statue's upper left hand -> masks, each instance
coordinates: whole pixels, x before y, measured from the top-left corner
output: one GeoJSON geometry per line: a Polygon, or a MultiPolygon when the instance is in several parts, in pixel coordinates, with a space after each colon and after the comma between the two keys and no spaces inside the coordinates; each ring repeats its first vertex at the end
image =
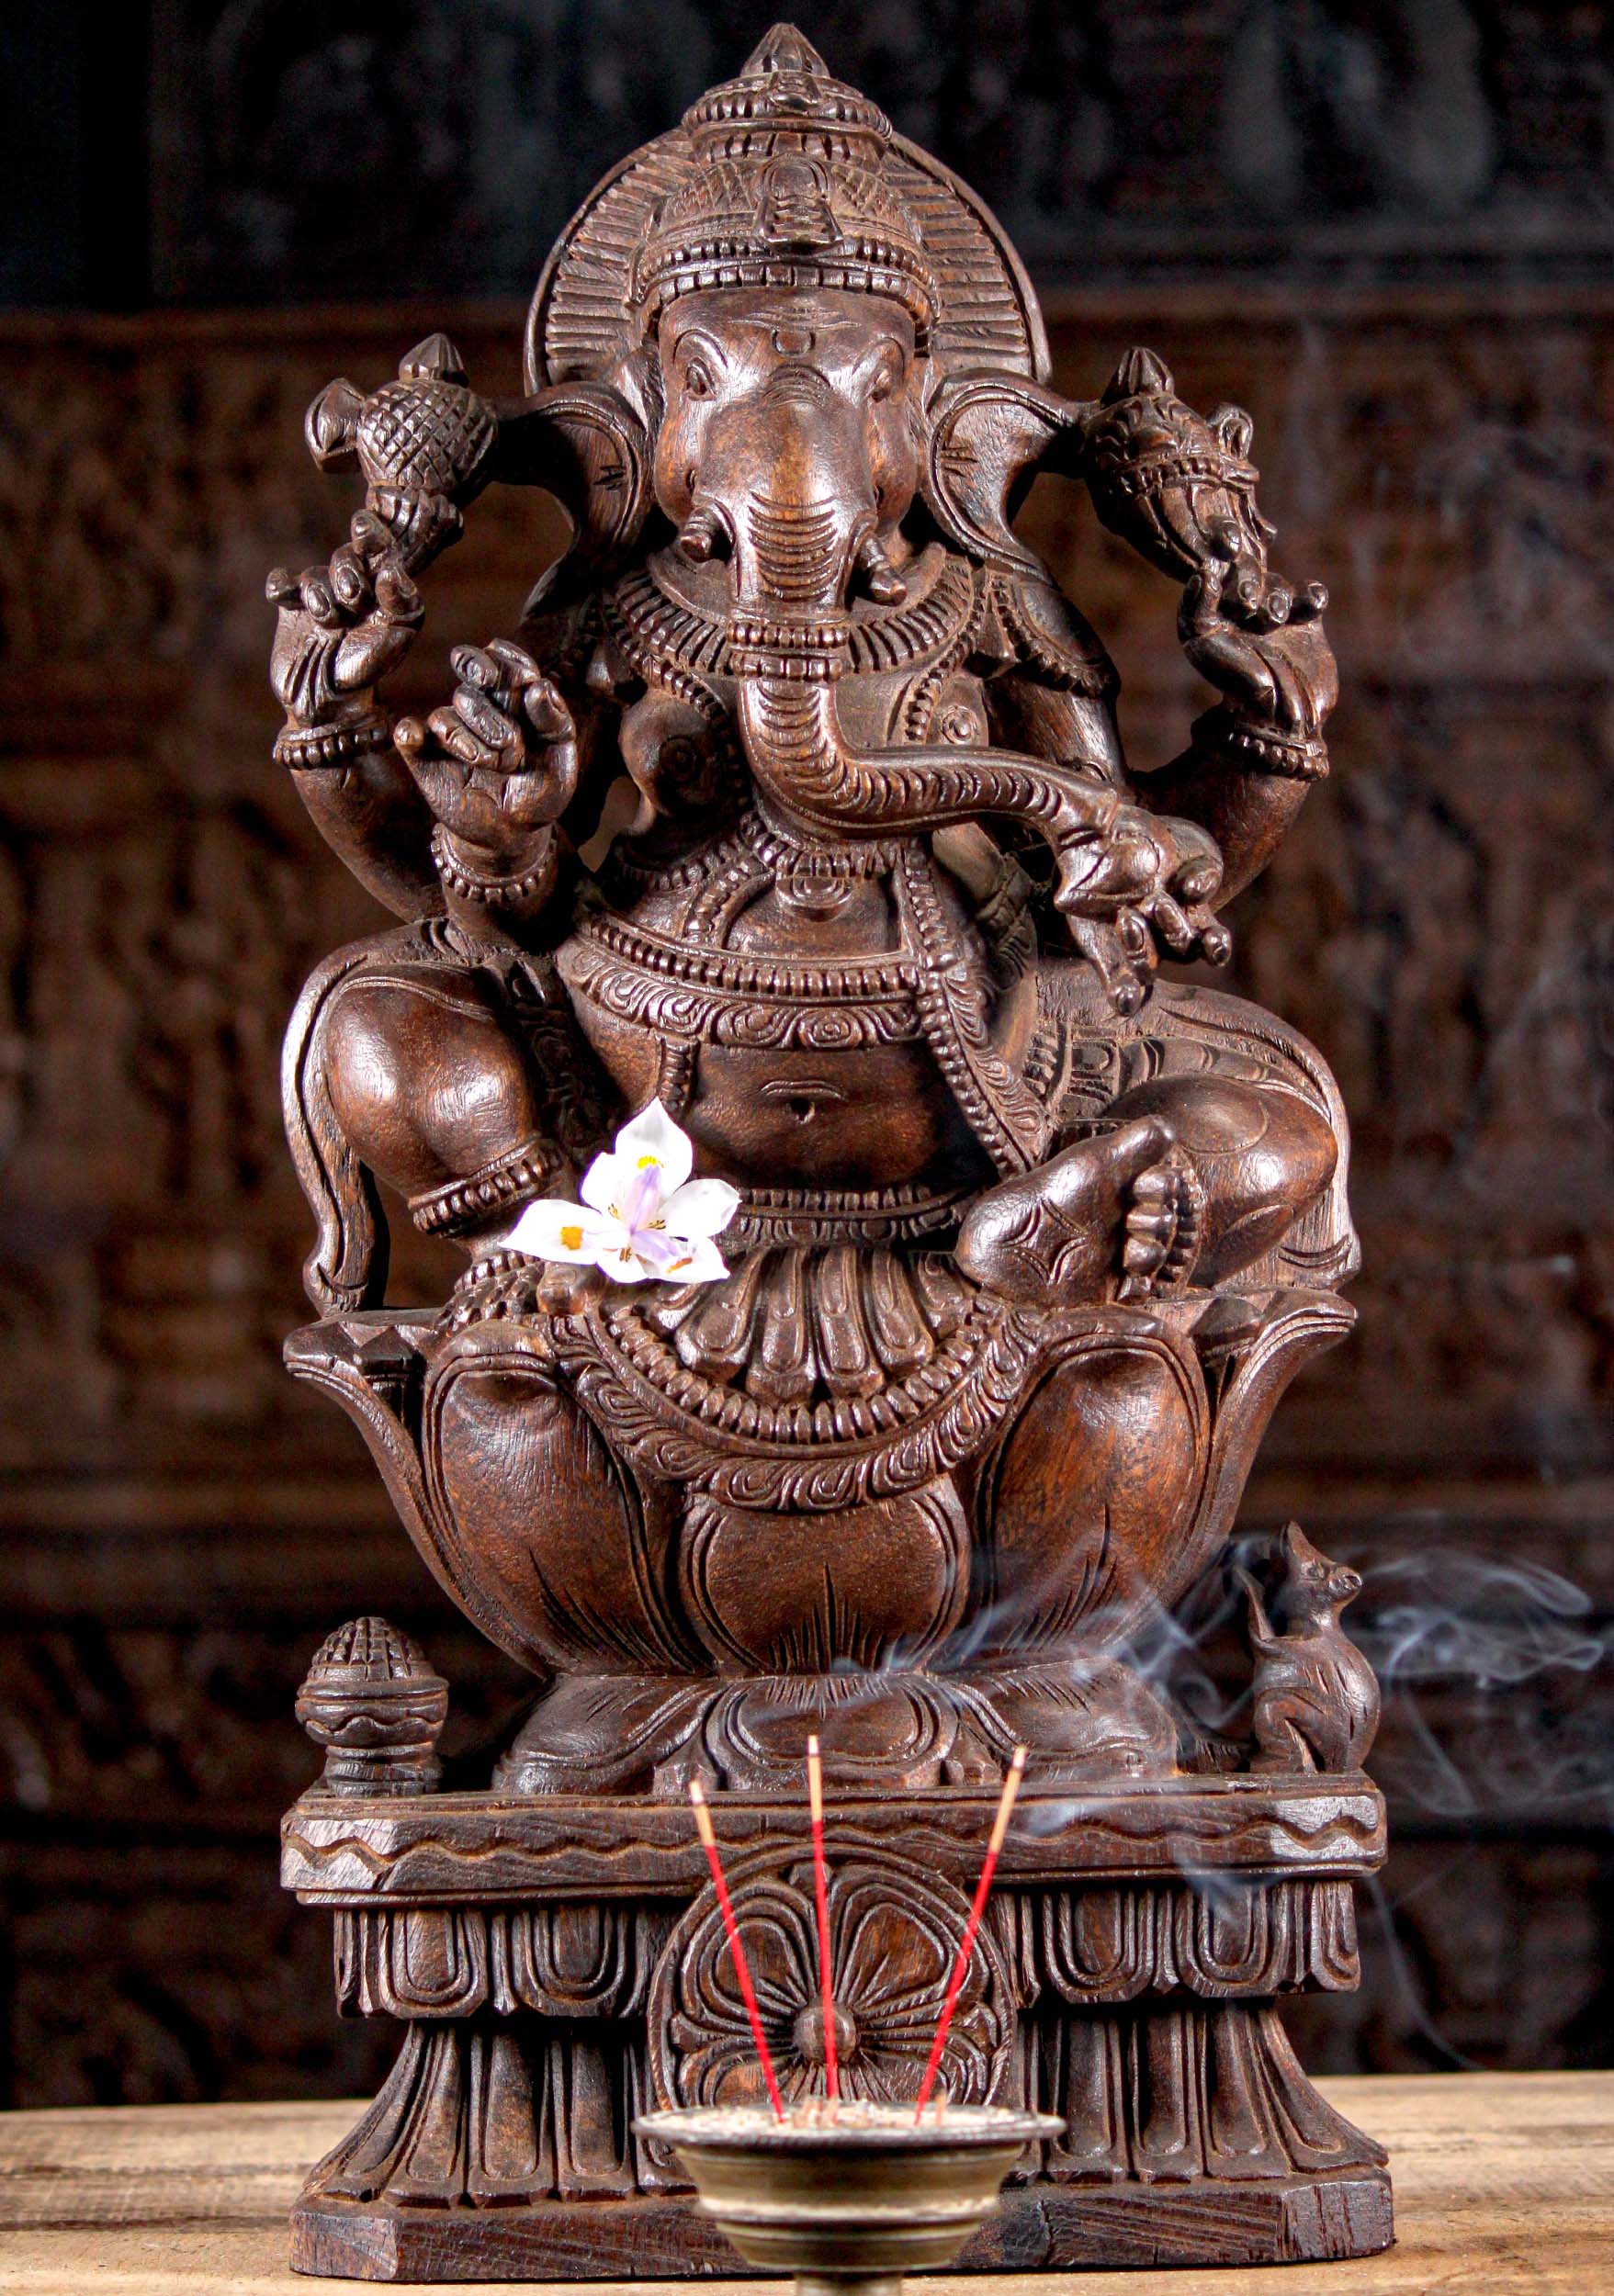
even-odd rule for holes
{"type": "Polygon", "coordinates": [[[271,658],[271,684],[291,724],[301,728],[333,724],[353,716],[356,706],[407,651],[421,625],[423,609],[419,591],[405,569],[388,527],[363,510],[352,519],[349,537],[326,564],[295,575],[278,568],[268,576],[265,593],[279,613],[271,658]]]}

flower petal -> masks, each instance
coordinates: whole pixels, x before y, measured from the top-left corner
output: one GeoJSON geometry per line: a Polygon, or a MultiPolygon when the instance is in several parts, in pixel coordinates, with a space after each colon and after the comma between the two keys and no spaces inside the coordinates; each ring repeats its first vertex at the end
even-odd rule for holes
{"type": "Polygon", "coordinates": [[[603,1214],[619,1217],[632,1175],[628,1169],[613,1153],[602,1153],[593,1159],[581,1181],[579,1190],[581,1201],[603,1214]]]}
{"type": "Polygon", "coordinates": [[[694,1164],[693,1145],[688,1136],[678,1127],[658,1097],[617,1132],[613,1152],[615,1158],[636,1170],[657,1168],[660,1193],[663,1199],[689,1178],[694,1164]]]}
{"type": "Polygon", "coordinates": [[[613,1283],[636,1284],[649,1280],[660,1274],[659,1268],[648,1264],[635,1246],[634,1241],[624,1232],[623,1241],[600,1253],[595,1263],[613,1283]]]}
{"type": "Polygon", "coordinates": [[[715,1244],[708,1238],[696,1238],[686,1241],[673,1240],[673,1250],[666,1264],[651,1270],[660,1280],[676,1285],[722,1280],[729,1273],[728,1265],[715,1244]]]}
{"type": "Polygon", "coordinates": [[[593,1263],[619,1231],[619,1224],[583,1206],[559,1199],[539,1199],[527,1205],[502,1240],[506,1247],[539,1258],[573,1264],[593,1263]]]}
{"type": "Polygon", "coordinates": [[[713,1178],[694,1178],[684,1182],[663,1198],[660,1217],[669,1233],[685,1238],[712,1237],[722,1232],[729,1223],[742,1202],[739,1191],[727,1182],[713,1178]]]}
{"type": "Polygon", "coordinates": [[[635,1233],[661,1225],[660,1168],[652,1165],[633,1172],[619,1205],[620,1214],[627,1228],[635,1233]]]}
{"type": "Polygon", "coordinates": [[[631,1244],[647,1269],[659,1274],[672,1260],[686,1254],[688,1248],[682,1239],[676,1239],[659,1226],[638,1228],[630,1232],[631,1244]]]}

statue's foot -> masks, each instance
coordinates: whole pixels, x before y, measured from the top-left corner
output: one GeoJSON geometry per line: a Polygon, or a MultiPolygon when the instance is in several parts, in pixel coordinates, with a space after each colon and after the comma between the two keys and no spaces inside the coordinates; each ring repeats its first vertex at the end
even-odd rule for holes
{"type": "Polygon", "coordinates": [[[976,1200],[960,1231],[955,1257],[966,1275],[1004,1297],[1046,1303],[1092,1302],[1112,1293],[1125,1300],[1183,1282],[1191,1269],[1203,1197],[1191,1167],[1164,1120],[1146,1115],[1081,1141],[1031,1174],[1000,1183],[976,1200]]]}
{"type": "Polygon", "coordinates": [[[834,1673],[759,1676],[726,1686],[704,1726],[703,1749],[711,1776],[728,1790],[800,1797],[807,1735],[819,1739],[825,1781],[833,1789],[921,1790],[942,1784],[957,1727],[956,1710],[944,1684],[920,1671],[849,1670],[834,1673]]]}
{"type": "Polygon", "coordinates": [[[675,1762],[687,1744],[696,1736],[718,1686],[709,1678],[649,1674],[584,1674],[560,1675],[532,1709],[494,1773],[494,1787],[514,1796],[550,1794],[623,1795],[650,1790],[658,1772],[675,1762]]]}
{"type": "Polygon", "coordinates": [[[951,1676],[897,1668],[747,1676],[563,1675],[538,1699],[495,1772],[493,1785],[505,1795],[645,1795],[682,1802],[695,1775],[717,1791],[799,1799],[807,1736],[819,1738],[826,1780],[838,1790],[920,1791],[945,1784],[996,1786],[1017,1744],[1029,1748],[1028,1775],[1050,1785],[1177,1775],[1178,1726],[1164,1702],[1126,1665],[1113,1659],[1067,1656],[980,1664],[951,1676]]]}
{"type": "Polygon", "coordinates": [[[718,1790],[800,1797],[807,1736],[819,1737],[826,1779],[838,1787],[921,1790],[942,1783],[957,1727],[957,1706],[946,1684],[916,1671],[849,1669],[835,1672],[704,1677],[615,1674],[563,1675],[538,1699],[495,1771],[494,1787],[508,1795],[649,1795],[682,1801],[694,1775],[718,1790]]]}
{"type": "Polygon", "coordinates": [[[963,1777],[972,1750],[984,1749],[995,1775],[1019,1744],[1028,1748],[1027,1780],[1046,1786],[1178,1775],[1179,1727],[1163,1699],[1125,1663],[1111,1658],[1067,1658],[980,1666],[949,1681],[949,1687],[967,1719],[961,1730],[951,1767],[963,1777]]]}

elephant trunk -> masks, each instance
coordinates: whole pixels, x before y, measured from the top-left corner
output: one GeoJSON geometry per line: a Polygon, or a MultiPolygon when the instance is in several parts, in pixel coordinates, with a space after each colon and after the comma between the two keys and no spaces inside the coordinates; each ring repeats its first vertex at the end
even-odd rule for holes
{"type": "Polygon", "coordinates": [[[1060,856],[1068,881],[1083,874],[1071,850],[1103,838],[1124,801],[1102,776],[1023,754],[940,746],[859,751],[842,739],[835,703],[835,684],[849,664],[847,596],[859,571],[877,596],[901,588],[877,545],[878,500],[863,413],[811,366],[793,361],[777,367],[761,389],[721,411],[708,433],[682,541],[692,556],[707,557],[720,535],[728,547],[739,728],[751,768],[762,793],[788,816],[824,835],[861,837],[931,830],[992,815],[1019,818],[1036,827],[1060,856]]]}
{"type": "Polygon", "coordinates": [[[691,513],[682,535],[684,549],[699,558],[726,543],[730,557],[731,596],[739,608],[775,608],[789,616],[838,608],[846,599],[855,568],[872,540],[876,523],[877,500],[861,417],[814,367],[795,362],[778,367],[761,389],[728,408],[714,421],[705,446],[691,513]]]}
{"type": "Polygon", "coordinates": [[[819,834],[869,838],[937,829],[989,816],[1011,816],[1036,827],[1057,854],[1106,834],[1123,802],[1121,793],[1097,775],[1089,779],[1076,768],[1010,751],[928,745],[859,751],[844,739],[838,720],[834,683],[847,665],[845,617],[822,613],[813,621],[739,609],[733,615],[731,633],[739,681],[738,715],[743,746],[757,784],[775,805],[819,834]]]}

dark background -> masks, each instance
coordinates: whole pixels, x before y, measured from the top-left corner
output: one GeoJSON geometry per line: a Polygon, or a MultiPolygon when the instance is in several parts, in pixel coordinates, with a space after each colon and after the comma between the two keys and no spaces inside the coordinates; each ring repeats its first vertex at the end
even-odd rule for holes
{"type": "MultiPolygon", "coordinates": [[[[335,372],[373,386],[428,326],[447,325],[484,387],[514,388],[520,310],[558,226],[597,173],[741,61],[770,11],[673,0],[159,0],[152,6],[14,3],[0,17],[7,174],[0,257],[0,1731],[12,1778],[0,1833],[1,2098],[24,2105],[337,2091],[373,2077],[385,2037],[332,2016],[326,1922],[277,1892],[274,1823],[313,1768],[290,1704],[315,1642],[343,1617],[374,1607],[420,1633],[456,1690],[457,1748],[497,1734],[521,1684],[434,1593],[345,1425],[279,1370],[310,1230],[278,1135],[277,1040],[313,958],[378,920],[317,843],[269,756],[265,569],[326,555],[350,505],[303,453],[301,410],[335,372]]],[[[1247,1525],[1299,1518],[1369,1573],[1354,1621],[1387,1678],[1377,1771],[1392,1795],[1394,1854],[1368,1919],[1364,1990],[1296,2012],[1319,2068],[1586,2065],[1609,2059],[1614,1572],[1614,10],[1455,0],[1203,0],[1191,6],[875,0],[802,9],[808,35],[999,207],[1047,293],[1059,385],[1090,396],[1131,342],[1156,344],[1198,405],[1249,405],[1284,568],[1331,583],[1345,686],[1329,782],[1266,880],[1235,909],[1240,983],[1313,1035],[1338,1070],[1356,1129],[1355,1198],[1367,1251],[1358,1338],[1296,1388],[1251,1483],[1247,1525]]],[[[1067,495],[1038,492],[1028,521],[1122,663],[1134,757],[1169,756],[1198,700],[1172,641],[1172,598],[1067,495]]],[[[397,701],[442,698],[446,644],[508,627],[554,536],[543,507],[517,497],[480,505],[468,542],[433,574],[429,630],[397,701]]],[[[415,1255],[401,1289],[441,1291],[441,1267],[415,1255]]]]}

